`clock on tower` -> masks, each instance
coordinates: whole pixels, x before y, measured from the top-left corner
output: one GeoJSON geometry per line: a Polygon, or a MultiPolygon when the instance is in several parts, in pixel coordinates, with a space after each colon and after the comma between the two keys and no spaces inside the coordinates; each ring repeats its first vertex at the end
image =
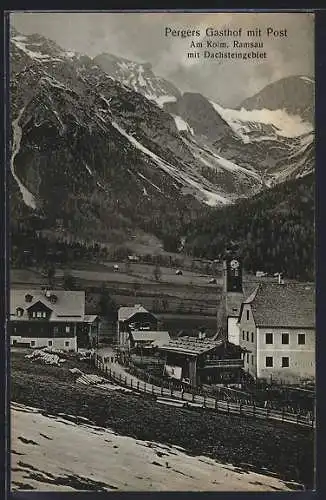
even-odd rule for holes
{"type": "Polygon", "coordinates": [[[241,263],[239,259],[234,257],[226,260],[226,274],[227,288],[227,292],[238,292],[242,293],[242,268],[241,263]]]}

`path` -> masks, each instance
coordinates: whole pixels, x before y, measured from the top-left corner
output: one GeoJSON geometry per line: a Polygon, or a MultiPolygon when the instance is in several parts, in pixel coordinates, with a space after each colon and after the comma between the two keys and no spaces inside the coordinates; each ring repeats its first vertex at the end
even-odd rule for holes
{"type": "Polygon", "coordinates": [[[302,426],[315,428],[315,422],[306,416],[287,413],[284,411],[272,410],[255,406],[235,403],[195,394],[188,392],[182,392],[179,390],[164,388],[142,380],[127,372],[124,366],[115,361],[116,352],[110,347],[106,347],[98,349],[97,355],[102,362],[98,367],[104,371],[110,372],[111,376],[114,380],[127,386],[137,391],[148,393],[161,397],[170,398],[176,400],[203,405],[204,408],[211,409],[216,411],[230,414],[251,416],[257,418],[270,419],[302,426]]]}

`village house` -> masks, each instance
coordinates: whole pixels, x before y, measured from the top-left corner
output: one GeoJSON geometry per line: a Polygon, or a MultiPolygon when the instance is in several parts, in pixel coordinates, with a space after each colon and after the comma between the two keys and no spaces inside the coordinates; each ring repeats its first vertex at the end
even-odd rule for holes
{"type": "Polygon", "coordinates": [[[263,379],[293,383],[299,383],[304,380],[313,380],[315,376],[315,290],[311,284],[278,282],[280,283],[260,283],[241,306],[238,323],[240,332],[240,346],[247,351],[244,355],[244,368],[254,379],[263,379]]]}
{"type": "Polygon", "coordinates": [[[85,291],[49,290],[33,290],[11,289],[10,294],[10,313],[9,330],[11,346],[20,346],[36,348],[48,347],[65,350],[76,350],[80,347],[84,347],[97,344],[99,321],[97,315],[85,315],[85,291]]]}
{"type": "Polygon", "coordinates": [[[229,343],[224,340],[200,339],[196,337],[180,337],[158,347],[160,354],[165,358],[164,373],[168,377],[188,384],[193,387],[204,384],[227,383],[238,383],[241,377],[243,365],[243,361],[240,347],[229,343]]]}
{"type": "Polygon", "coordinates": [[[158,326],[158,322],[157,318],[140,304],[137,304],[131,307],[120,307],[118,311],[117,330],[117,335],[118,345],[126,347],[128,344],[130,336],[130,332],[135,331],[157,331],[158,326]]]}

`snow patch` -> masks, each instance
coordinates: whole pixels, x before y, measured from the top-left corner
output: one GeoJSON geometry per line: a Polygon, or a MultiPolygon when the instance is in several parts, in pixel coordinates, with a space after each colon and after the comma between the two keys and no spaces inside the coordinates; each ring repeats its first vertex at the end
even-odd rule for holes
{"type": "Polygon", "coordinates": [[[161,193],[162,193],[161,189],[153,183],[142,174],[138,172],[137,175],[148,182],[151,185],[161,193]]]}
{"type": "Polygon", "coordinates": [[[85,163],[86,170],[87,170],[89,174],[93,176],[93,172],[92,171],[88,165],[89,164],[85,163]]]}
{"type": "MultiPolygon", "coordinates": [[[[313,131],[313,126],[308,122],[303,121],[301,117],[297,115],[289,115],[284,109],[276,110],[263,109],[259,110],[247,110],[241,107],[241,110],[237,110],[225,108],[212,101],[210,101],[213,107],[230,126],[234,132],[246,142],[250,142],[250,138],[248,135],[252,131],[255,124],[261,124],[273,126],[277,135],[289,138],[295,138],[313,131]]],[[[270,137],[266,137],[266,139],[270,139],[270,137]]]]}
{"type": "Polygon", "coordinates": [[[161,95],[163,96],[154,97],[150,98],[153,99],[158,105],[158,106],[162,108],[165,103],[172,102],[176,102],[177,100],[178,99],[174,96],[170,95],[161,95]]]}
{"type": "Polygon", "coordinates": [[[64,54],[64,56],[70,59],[71,59],[75,57],[77,57],[77,53],[72,51],[66,51],[62,54],[64,54]]]}
{"type": "Polygon", "coordinates": [[[18,38],[13,36],[12,40],[15,45],[21,50],[27,54],[27,55],[33,59],[37,60],[50,61],[60,61],[61,63],[61,59],[50,57],[50,56],[46,54],[42,54],[41,52],[33,51],[27,48],[24,42],[16,39],[18,38]]]}
{"type": "Polygon", "coordinates": [[[139,66],[138,71],[138,81],[140,86],[142,87],[146,86],[146,82],[143,76],[144,70],[143,66],[139,66]]]}
{"type": "Polygon", "coordinates": [[[35,491],[79,491],[78,479],[91,484],[90,489],[99,482],[105,491],[204,491],[272,491],[276,489],[290,491],[289,485],[276,477],[270,477],[254,472],[243,473],[230,464],[221,464],[217,461],[207,457],[190,455],[181,447],[119,435],[111,430],[94,425],[86,419],[80,418],[79,425],[75,423],[75,417],[67,415],[44,415],[40,412],[12,402],[11,407],[11,447],[14,452],[11,457],[12,467],[11,477],[13,489],[17,489],[17,484],[22,483],[30,485],[35,491]],[[76,478],[76,484],[67,483],[67,476],[76,478]]]}
{"type": "Polygon", "coordinates": [[[313,79],[310,78],[305,76],[301,76],[300,79],[306,81],[310,83],[315,83],[313,79]]]}
{"type": "Polygon", "coordinates": [[[173,115],[177,129],[179,130],[177,131],[189,131],[192,135],[194,134],[193,129],[189,126],[187,122],[184,121],[181,117],[177,115],[173,115]]]}
{"type": "Polygon", "coordinates": [[[14,164],[15,158],[19,152],[22,136],[22,129],[19,124],[20,119],[25,109],[24,106],[20,111],[16,119],[12,121],[13,135],[12,149],[11,162],[11,170],[12,174],[18,185],[24,201],[26,205],[33,209],[36,209],[36,204],[35,197],[28,190],[23,184],[17,175],[15,171],[14,164]]]}
{"type": "Polygon", "coordinates": [[[230,200],[219,194],[213,190],[210,190],[203,187],[201,183],[193,178],[190,173],[182,172],[165,160],[164,160],[144,146],[135,138],[129,134],[114,121],[112,120],[111,125],[120,132],[120,134],[127,138],[130,143],[144,154],[152,159],[155,164],[185,187],[191,187],[195,188],[196,194],[197,197],[206,204],[210,206],[215,206],[221,204],[229,204],[230,200]]]}

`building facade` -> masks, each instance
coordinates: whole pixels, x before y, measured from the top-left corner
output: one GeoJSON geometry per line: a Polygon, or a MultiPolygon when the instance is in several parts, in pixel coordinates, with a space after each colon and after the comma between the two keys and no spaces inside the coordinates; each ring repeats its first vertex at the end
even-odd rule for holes
{"type": "Polygon", "coordinates": [[[140,304],[136,304],[135,306],[131,307],[120,307],[118,311],[117,332],[117,341],[119,346],[123,346],[127,347],[129,342],[130,332],[135,331],[157,331],[158,326],[158,322],[157,318],[140,304]]]}
{"type": "Polygon", "coordinates": [[[243,365],[243,361],[240,348],[223,340],[199,339],[196,337],[183,337],[172,340],[168,343],[158,348],[165,360],[164,370],[164,374],[170,378],[186,383],[193,387],[204,384],[227,383],[238,383],[241,377],[243,365]]]}
{"type": "Polygon", "coordinates": [[[89,316],[85,315],[85,291],[47,290],[28,290],[12,289],[10,293],[10,320],[8,326],[11,346],[21,346],[35,348],[47,347],[64,350],[76,350],[83,346],[78,344],[92,344],[97,335],[98,327],[98,319],[96,315],[89,316]],[[86,341],[79,342],[79,338],[84,340],[86,336],[86,341]]]}
{"type": "Polygon", "coordinates": [[[244,356],[244,368],[254,379],[263,379],[294,384],[315,379],[315,293],[312,285],[293,283],[262,283],[257,286],[252,294],[242,304],[239,316],[240,345],[246,352],[244,356]]]}

